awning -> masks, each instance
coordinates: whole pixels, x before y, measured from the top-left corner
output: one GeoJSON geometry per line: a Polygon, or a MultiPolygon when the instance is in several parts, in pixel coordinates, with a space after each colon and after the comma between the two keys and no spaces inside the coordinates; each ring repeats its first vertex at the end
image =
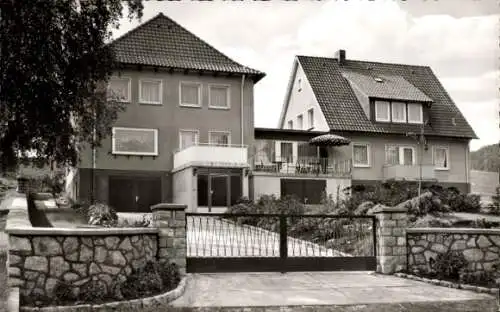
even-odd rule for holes
{"type": "Polygon", "coordinates": [[[339,146],[346,145],[350,144],[350,140],[344,137],[338,135],[332,134],[325,134],[312,138],[309,142],[309,144],[319,146],[339,146]]]}

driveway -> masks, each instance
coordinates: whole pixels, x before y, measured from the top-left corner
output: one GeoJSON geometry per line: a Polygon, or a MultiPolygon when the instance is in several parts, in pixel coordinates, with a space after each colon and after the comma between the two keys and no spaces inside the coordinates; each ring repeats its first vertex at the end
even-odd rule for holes
{"type": "MultiPolygon", "coordinates": [[[[228,274],[190,274],[186,290],[183,296],[172,303],[180,311],[267,311],[318,311],[341,312],[353,311],[380,312],[423,311],[470,312],[490,312],[497,311],[496,298],[489,295],[438,286],[392,276],[387,276],[365,272],[300,272],[296,273],[250,273],[228,274]]],[[[176,311],[175,307],[167,311],[176,311]]]]}
{"type": "MultiPolygon", "coordinates": [[[[222,220],[216,217],[192,216],[187,216],[187,257],[279,257],[279,253],[280,235],[276,233],[256,227],[247,225],[239,225],[227,220],[222,220]]],[[[288,237],[288,257],[307,256],[336,257],[349,257],[351,255],[306,241],[288,237]]]]}

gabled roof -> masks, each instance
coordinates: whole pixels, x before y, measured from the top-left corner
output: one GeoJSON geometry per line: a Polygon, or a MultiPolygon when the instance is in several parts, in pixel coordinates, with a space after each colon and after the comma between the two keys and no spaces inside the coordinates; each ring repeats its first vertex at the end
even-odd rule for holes
{"type": "Polygon", "coordinates": [[[410,132],[419,132],[420,126],[409,124],[391,124],[377,123],[370,121],[364,112],[348,81],[343,75],[358,75],[371,77],[375,76],[398,77],[395,85],[406,82],[418,89],[420,93],[410,92],[412,97],[417,97],[423,100],[429,98],[433,103],[430,109],[430,117],[429,124],[425,126],[425,134],[430,135],[469,138],[477,138],[475,133],[430,68],[425,66],[394,64],[351,60],[347,59],[341,66],[335,58],[316,57],[306,56],[297,56],[296,60],[302,67],[316,97],[327,122],[332,131],[357,131],[377,133],[391,133],[398,134],[410,132]]]}
{"type": "Polygon", "coordinates": [[[110,45],[115,50],[117,61],[123,64],[142,65],[186,70],[194,70],[223,73],[240,74],[246,74],[252,76],[256,82],[264,77],[265,73],[242,65],[234,61],[174,21],[160,12],[158,15],[113,41],[110,45]]]}

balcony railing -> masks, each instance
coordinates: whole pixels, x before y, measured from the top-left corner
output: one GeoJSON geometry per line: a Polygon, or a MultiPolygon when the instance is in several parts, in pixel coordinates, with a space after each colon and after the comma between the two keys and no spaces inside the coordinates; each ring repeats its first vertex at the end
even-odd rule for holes
{"type": "Polygon", "coordinates": [[[188,166],[228,166],[232,167],[237,166],[243,167],[248,165],[248,154],[247,147],[242,145],[221,145],[198,143],[197,145],[193,145],[181,150],[176,151],[174,154],[174,159],[173,163],[174,170],[180,168],[188,166]]]}
{"type": "MultiPolygon", "coordinates": [[[[385,179],[408,180],[419,180],[420,176],[420,165],[395,165],[387,164],[383,166],[383,174],[385,179]]],[[[422,164],[421,176],[422,180],[435,180],[434,165],[422,164]]]]}
{"type": "Polygon", "coordinates": [[[253,157],[252,166],[252,170],[256,172],[273,174],[296,175],[302,176],[323,175],[337,177],[350,177],[351,173],[351,160],[340,160],[328,158],[312,157],[277,157],[272,161],[258,157],[258,155],[253,157]]]}

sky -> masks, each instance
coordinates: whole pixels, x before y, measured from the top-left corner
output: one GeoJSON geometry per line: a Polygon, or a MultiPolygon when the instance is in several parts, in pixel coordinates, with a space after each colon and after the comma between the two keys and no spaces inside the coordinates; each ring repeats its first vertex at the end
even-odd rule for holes
{"type": "Polygon", "coordinates": [[[267,76],[257,83],[254,89],[255,127],[277,127],[295,55],[334,57],[336,50],[346,49],[346,58],[350,59],[430,66],[475,131],[479,139],[471,141],[471,150],[476,150],[482,146],[500,142],[499,116],[500,58],[499,40],[500,30],[500,10],[497,0],[346,0],[248,1],[196,1],[182,0],[178,1],[145,1],[144,15],[141,20],[130,20],[125,17],[120,21],[120,28],[112,34],[115,38],[162,12],[237,62],[264,72],[267,76]]]}

